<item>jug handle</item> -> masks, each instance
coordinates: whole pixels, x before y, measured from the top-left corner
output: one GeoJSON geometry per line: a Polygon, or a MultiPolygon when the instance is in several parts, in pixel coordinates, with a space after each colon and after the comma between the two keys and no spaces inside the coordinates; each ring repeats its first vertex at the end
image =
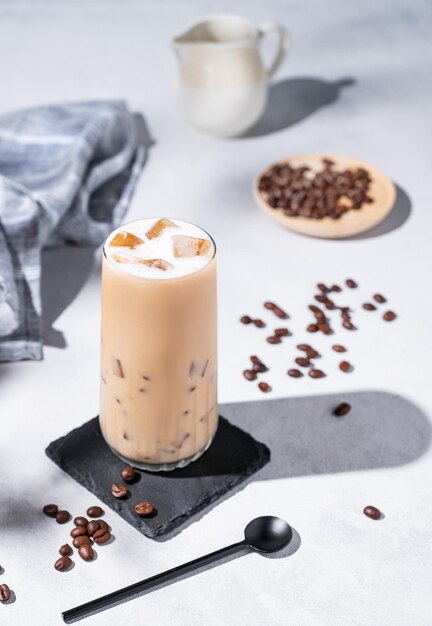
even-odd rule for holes
{"type": "Polygon", "coordinates": [[[260,24],[258,28],[258,38],[260,39],[269,34],[275,32],[277,32],[279,36],[279,44],[275,59],[269,68],[266,72],[271,79],[282,63],[289,49],[289,38],[287,30],[284,27],[277,23],[272,21],[267,21],[260,24]]]}

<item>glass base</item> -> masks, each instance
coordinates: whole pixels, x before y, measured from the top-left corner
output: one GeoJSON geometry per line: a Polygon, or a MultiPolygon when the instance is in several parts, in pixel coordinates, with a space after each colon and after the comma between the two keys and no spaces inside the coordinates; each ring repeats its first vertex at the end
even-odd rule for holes
{"type": "Polygon", "coordinates": [[[111,448],[112,452],[126,463],[138,469],[152,472],[171,471],[179,468],[183,468],[200,458],[210,446],[214,437],[214,433],[204,448],[203,448],[193,455],[184,459],[181,459],[172,463],[152,464],[138,462],[130,459],[122,455],[115,449],[111,448]]]}

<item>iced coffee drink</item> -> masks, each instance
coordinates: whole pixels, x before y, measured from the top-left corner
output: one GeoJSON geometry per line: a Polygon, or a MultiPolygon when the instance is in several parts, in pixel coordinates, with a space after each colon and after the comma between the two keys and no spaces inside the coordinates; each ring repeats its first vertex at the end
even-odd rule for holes
{"type": "Polygon", "coordinates": [[[216,264],[214,243],[208,234],[196,226],[182,221],[162,218],[140,220],[122,226],[110,235],[104,245],[102,276],[101,396],[100,423],[103,436],[114,452],[128,463],[140,468],[157,471],[183,467],[200,456],[210,444],[218,425],[216,365],[216,264]]]}

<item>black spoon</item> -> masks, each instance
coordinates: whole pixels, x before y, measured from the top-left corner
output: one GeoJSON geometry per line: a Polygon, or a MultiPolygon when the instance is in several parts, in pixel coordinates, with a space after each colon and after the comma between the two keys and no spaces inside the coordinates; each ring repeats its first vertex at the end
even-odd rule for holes
{"type": "Polygon", "coordinates": [[[280,551],[289,544],[292,538],[292,529],[286,521],[280,518],[272,516],[264,516],[252,520],[246,527],[244,533],[245,537],[242,541],[225,547],[186,563],[91,601],[62,613],[63,618],[66,623],[71,623],[77,619],[86,617],[98,611],[103,610],[120,602],[131,598],[144,591],[174,580],[181,574],[191,572],[198,568],[212,563],[227,555],[250,549],[263,553],[268,553],[280,551]]]}

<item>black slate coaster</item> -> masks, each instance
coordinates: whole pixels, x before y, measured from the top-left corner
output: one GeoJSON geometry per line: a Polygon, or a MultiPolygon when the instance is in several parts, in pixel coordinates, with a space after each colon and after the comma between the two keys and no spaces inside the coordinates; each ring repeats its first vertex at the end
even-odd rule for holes
{"type": "Polygon", "coordinates": [[[270,451],[265,445],[257,441],[244,431],[220,417],[218,430],[210,447],[200,459],[185,468],[159,473],[139,472],[139,480],[129,486],[130,497],[123,501],[115,499],[111,494],[111,483],[120,481],[120,473],[125,463],[116,457],[104,441],[100,431],[98,418],[94,418],[48,446],[46,453],[57,465],[142,533],[151,538],[162,536],[186,523],[191,517],[204,509],[238,486],[270,461],[270,451]],[[134,512],[135,503],[148,499],[157,509],[157,514],[151,518],[139,519],[134,512]]]}

